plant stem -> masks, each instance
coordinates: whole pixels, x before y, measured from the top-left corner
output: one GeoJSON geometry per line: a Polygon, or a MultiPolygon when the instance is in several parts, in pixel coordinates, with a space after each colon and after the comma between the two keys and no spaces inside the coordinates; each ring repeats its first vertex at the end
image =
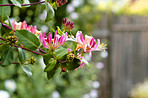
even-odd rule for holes
{"type": "Polygon", "coordinates": [[[0,43],[0,45],[4,44],[5,43],[0,43]]]}
{"type": "Polygon", "coordinates": [[[4,40],[5,41],[7,40],[3,38],[1,36],[0,39],[4,40]]]}
{"type": "Polygon", "coordinates": [[[15,47],[22,48],[23,49],[31,52],[39,55],[44,55],[44,54],[36,52],[26,48],[15,45],[14,44],[15,47]]]}
{"type": "MultiPolygon", "coordinates": [[[[12,62],[12,64],[19,64],[21,63],[16,62],[12,62]]],[[[2,64],[1,61],[0,64],[2,64]]]]}
{"type": "Polygon", "coordinates": [[[38,48],[40,51],[46,54],[46,52],[40,48],[38,48]]]}
{"type": "MultiPolygon", "coordinates": [[[[21,4],[21,6],[23,6],[34,5],[44,3],[46,1],[41,1],[43,2],[39,2],[27,4],[21,4]]],[[[0,4],[0,6],[14,6],[14,4],[0,4]]]]}
{"type": "MultiPolygon", "coordinates": [[[[15,47],[22,48],[23,49],[31,52],[39,55],[44,55],[44,54],[33,51],[26,48],[15,45],[14,44],[15,47]]],[[[3,38],[1,36],[0,39],[4,40],[5,41],[7,40],[3,38]]]]}
{"type": "Polygon", "coordinates": [[[14,31],[15,33],[15,30],[14,30],[7,25],[3,23],[1,23],[3,27],[4,26],[9,29],[14,31]]]}

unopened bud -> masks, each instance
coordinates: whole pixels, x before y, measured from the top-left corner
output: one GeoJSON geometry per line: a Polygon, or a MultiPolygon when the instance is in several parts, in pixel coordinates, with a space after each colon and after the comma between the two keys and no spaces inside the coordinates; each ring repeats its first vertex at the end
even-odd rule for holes
{"type": "Polygon", "coordinates": [[[13,46],[13,45],[17,43],[18,40],[16,36],[10,36],[6,37],[6,44],[13,46]]]}
{"type": "Polygon", "coordinates": [[[33,65],[36,61],[37,60],[33,57],[32,57],[28,59],[28,63],[33,65]]]}
{"type": "Polygon", "coordinates": [[[63,18],[63,20],[64,30],[67,31],[71,30],[74,26],[74,23],[69,21],[67,21],[67,18],[63,18]]]}
{"type": "Polygon", "coordinates": [[[66,0],[64,0],[62,3],[62,0],[54,0],[57,7],[59,7],[63,5],[68,1],[66,0]]]}
{"type": "Polygon", "coordinates": [[[73,53],[69,53],[67,56],[66,60],[69,62],[72,62],[74,59],[75,55],[73,53]]]}

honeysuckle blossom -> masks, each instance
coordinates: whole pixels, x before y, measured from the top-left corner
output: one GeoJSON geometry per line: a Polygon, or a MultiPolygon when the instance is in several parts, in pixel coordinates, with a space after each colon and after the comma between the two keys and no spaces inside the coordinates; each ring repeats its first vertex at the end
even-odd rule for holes
{"type": "Polygon", "coordinates": [[[25,29],[31,32],[37,36],[38,35],[42,32],[40,31],[38,31],[36,26],[28,25],[27,25],[26,21],[20,22],[18,23],[14,21],[12,21],[12,26],[14,30],[20,30],[25,29]]]}
{"type": "Polygon", "coordinates": [[[48,37],[45,36],[45,32],[41,33],[40,34],[39,38],[44,47],[50,49],[50,50],[54,50],[65,43],[65,42],[68,37],[68,35],[66,31],[65,36],[61,35],[61,36],[57,34],[57,31],[55,31],[54,39],[52,39],[52,35],[49,31],[48,37]]]}
{"type": "Polygon", "coordinates": [[[85,35],[85,37],[83,40],[83,35],[81,31],[78,31],[76,35],[76,42],[78,42],[76,50],[77,50],[81,48],[82,48],[85,53],[89,53],[90,57],[92,56],[91,51],[96,51],[94,50],[98,51],[99,43],[100,45],[100,41],[98,38],[96,43],[95,39],[91,36],[85,35]]]}
{"type": "Polygon", "coordinates": [[[71,30],[74,26],[74,23],[69,21],[67,21],[67,18],[63,18],[63,20],[64,30],[67,31],[71,30]]]}
{"type": "Polygon", "coordinates": [[[63,0],[54,0],[57,7],[59,7],[63,5],[67,2],[67,0],[64,0],[64,1],[63,0]],[[63,2],[62,2],[63,1],[63,2]]]}

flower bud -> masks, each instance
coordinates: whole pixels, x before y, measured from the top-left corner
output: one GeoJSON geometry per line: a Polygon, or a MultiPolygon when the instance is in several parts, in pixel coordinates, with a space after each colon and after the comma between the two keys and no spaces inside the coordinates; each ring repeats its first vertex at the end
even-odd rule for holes
{"type": "Polygon", "coordinates": [[[59,7],[63,5],[68,1],[66,0],[64,0],[62,3],[62,0],[54,0],[57,7],[59,7]]]}
{"type": "Polygon", "coordinates": [[[74,26],[74,23],[69,21],[67,21],[67,18],[63,18],[63,20],[64,30],[67,31],[71,30],[74,26]]]}
{"type": "Polygon", "coordinates": [[[66,60],[69,62],[72,62],[74,59],[75,55],[73,53],[69,53],[67,56],[66,60]]]}
{"type": "Polygon", "coordinates": [[[28,64],[32,64],[33,65],[36,61],[37,60],[33,57],[32,57],[28,59],[28,64]]]}
{"type": "Polygon", "coordinates": [[[13,45],[17,43],[18,40],[16,36],[10,36],[6,37],[6,44],[13,46],[13,45]]]}

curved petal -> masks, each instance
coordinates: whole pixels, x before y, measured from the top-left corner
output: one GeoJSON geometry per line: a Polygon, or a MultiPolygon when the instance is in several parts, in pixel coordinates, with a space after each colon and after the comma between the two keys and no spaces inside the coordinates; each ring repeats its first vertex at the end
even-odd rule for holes
{"type": "Polygon", "coordinates": [[[61,35],[61,37],[59,39],[59,44],[62,44],[63,42],[63,35],[61,35]]]}
{"type": "Polygon", "coordinates": [[[99,46],[100,42],[100,39],[97,39],[97,43],[95,47],[90,51],[92,51],[96,50],[99,46]]]}
{"type": "Polygon", "coordinates": [[[83,37],[83,35],[81,31],[78,31],[76,34],[76,42],[79,42],[81,44],[84,42],[83,37]]]}
{"type": "Polygon", "coordinates": [[[90,42],[90,47],[93,48],[94,47],[96,43],[94,38],[92,38],[90,42]]]}
{"type": "Polygon", "coordinates": [[[57,38],[57,31],[56,29],[54,36],[54,44],[57,38]]]}
{"type": "Polygon", "coordinates": [[[46,44],[45,40],[44,38],[42,43],[45,48],[48,48],[46,44]]]}
{"type": "Polygon", "coordinates": [[[68,33],[66,31],[62,44],[64,44],[68,37],[68,33]]]}

